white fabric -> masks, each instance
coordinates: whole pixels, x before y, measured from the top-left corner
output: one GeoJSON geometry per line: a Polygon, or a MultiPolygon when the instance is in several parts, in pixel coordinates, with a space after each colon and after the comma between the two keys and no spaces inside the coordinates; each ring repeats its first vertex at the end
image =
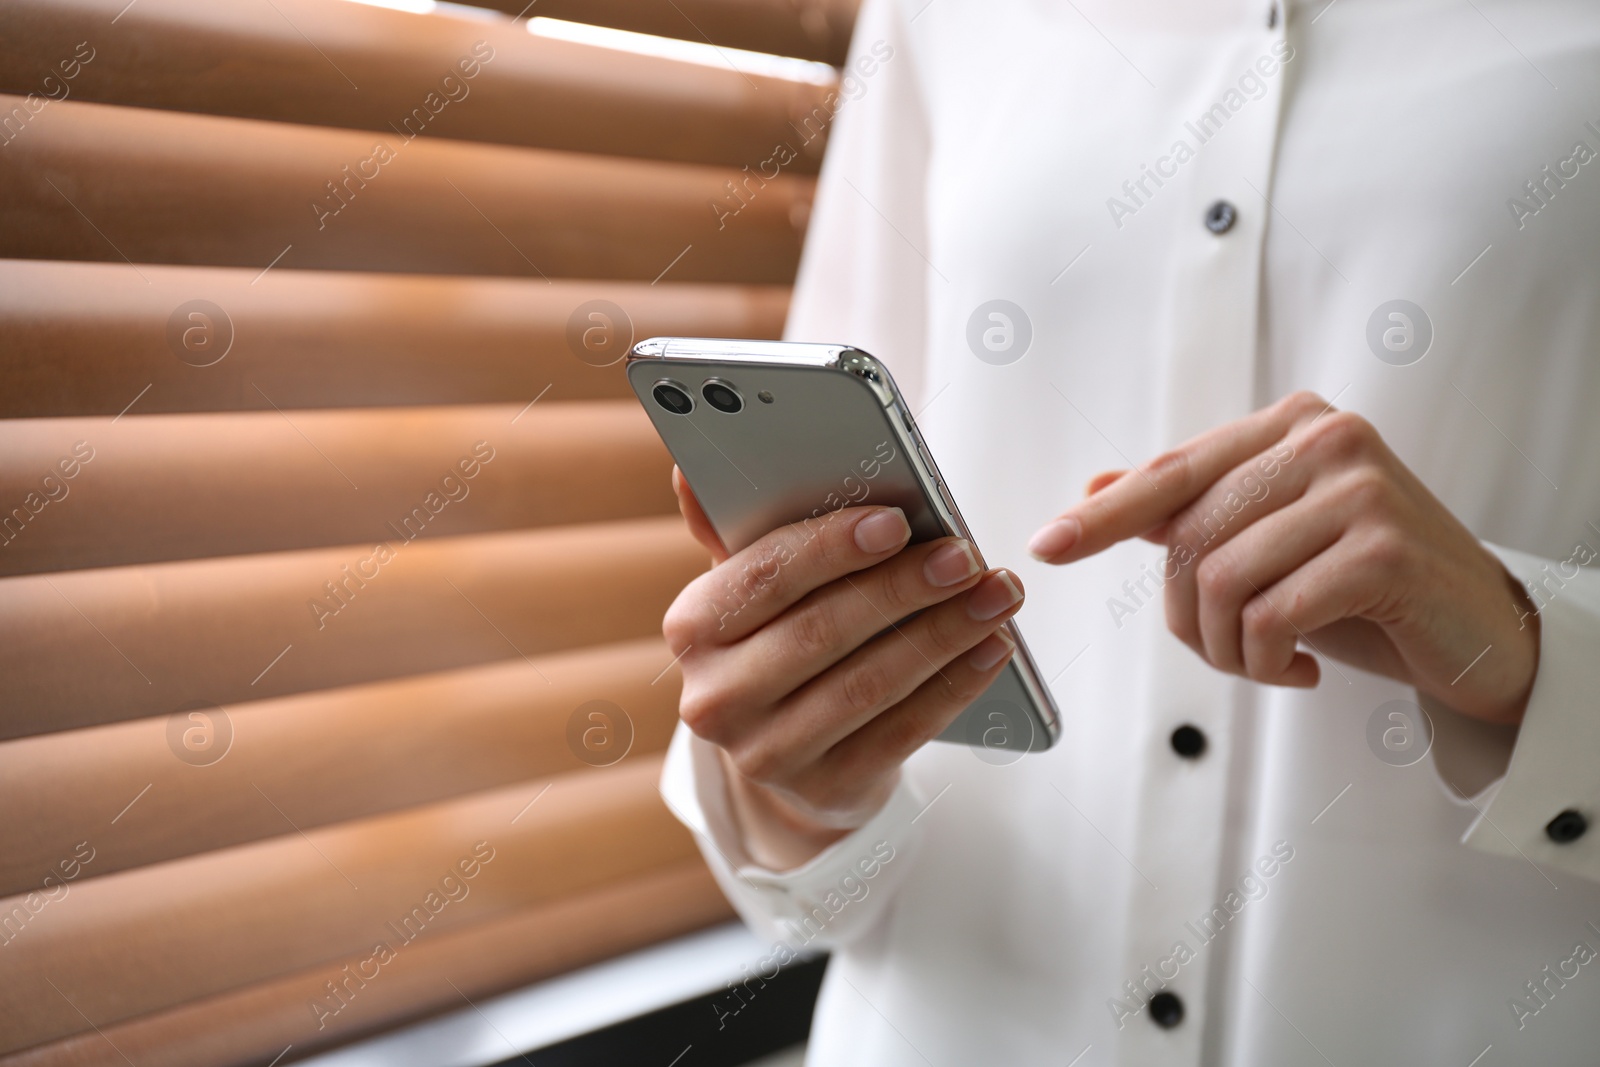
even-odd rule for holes
{"type": "Polygon", "coordinates": [[[909,760],[899,792],[874,822],[794,873],[755,868],[736,839],[714,753],[680,729],[662,783],[745,918],[763,933],[834,948],[807,1061],[813,1065],[1482,1064],[1595,1065],[1600,1051],[1600,825],[1571,845],[1548,840],[1545,823],[1570,806],[1600,821],[1600,575],[1562,563],[1600,548],[1600,359],[1600,163],[1574,150],[1600,151],[1600,6],[1586,0],[1321,0],[1269,15],[1270,0],[866,0],[854,53],[892,56],[859,74],[832,134],[788,331],[793,339],[851,342],[881,356],[917,397],[923,431],[988,559],[1017,569],[1030,592],[1020,623],[1065,715],[1056,749],[997,767],[961,747],[932,743],[909,760]],[[1364,415],[1441,499],[1522,578],[1544,581],[1543,659],[1526,721],[1514,738],[1439,721],[1441,759],[1393,767],[1368,748],[1368,719],[1411,689],[1328,661],[1315,691],[1272,690],[1215,673],[1167,632],[1153,584],[1162,550],[1138,541],[1061,570],[1030,562],[1026,538],[1104,469],[1124,467],[1303,387],[1364,415]],[[1432,321],[1432,348],[1409,367],[1381,361],[1366,340],[1373,311],[1394,298],[1416,302],[1432,321]],[[978,360],[966,341],[972,311],[998,297],[1022,307],[1034,334],[1025,357],[1003,367],[978,360]],[[1506,779],[1470,801],[1446,788],[1445,739],[1491,770],[1515,740],[1506,779]],[[1163,982],[1188,1009],[1180,1026],[1158,1029],[1143,999],[1163,982]],[[1184,721],[1202,728],[1210,746],[1198,761],[1178,759],[1167,738],[1184,721]],[[1237,205],[1237,224],[1219,237],[1201,219],[1219,198],[1237,205]],[[867,880],[859,865],[877,846],[894,852],[867,880]],[[1205,142],[1188,126],[1220,103],[1205,142]]]}

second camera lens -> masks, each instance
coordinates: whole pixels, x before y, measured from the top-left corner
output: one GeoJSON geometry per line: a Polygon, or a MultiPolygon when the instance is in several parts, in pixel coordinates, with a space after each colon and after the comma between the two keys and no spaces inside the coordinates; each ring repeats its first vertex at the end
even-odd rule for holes
{"type": "Polygon", "coordinates": [[[728,384],[713,379],[705,383],[701,391],[707,403],[717,410],[730,414],[739,412],[744,405],[738,393],[728,384]]]}

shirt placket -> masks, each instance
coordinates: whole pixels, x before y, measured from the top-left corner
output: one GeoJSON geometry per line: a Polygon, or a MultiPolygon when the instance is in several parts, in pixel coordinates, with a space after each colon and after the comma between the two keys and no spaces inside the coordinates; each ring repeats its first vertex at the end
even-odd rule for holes
{"type": "MultiPolygon", "coordinates": [[[[1250,803],[1236,784],[1248,780],[1241,719],[1250,700],[1249,686],[1211,667],[1158,623],[1145,628],[1146,700],[1137,752],[1143,763],[1135,798],[1135,836],[1129,858],[1141,876],[1132,880],[1123,965],[1109,1007],[1137,1010],[1120,1019],[1118,1063],[1201,1064],[1206,1054],[1209,996],[1226,961],[1232,915],[1226,905],[1232,865],[1250,860],[1231,855],[1243,820],[1229,821],[1230,804],[1250,803]]],[[[1274,56],[1273,44],[1284,40],[1285,14],[1263,3],[1259,22],[1194,44],[1218,54],[1214,92],[1189,94],[1190,99],[1221,103],[1246,71],[1255,70],[1266,90],[1258,99],[1241,92],[1244,102],[1219,125],[1200,114],[1183,116],[1183,139],[1196,150],[1175,180],[1179,223],[1164,245],[1170,254],[1163,288],[1164,346],[1157,431],[1166,448],[1256,409],[1258,318],[1264,233],[1268,224],[1281,224],[1271,204],[1271,177],[1283,85],[1293,69],[1274,56]],[[1273,77],[1261,75],[1262,66],[1277,67],[1273,77]]],[[[1163,582],[1173,575],[1174,561],[1162,571],[1163,582]]]]}

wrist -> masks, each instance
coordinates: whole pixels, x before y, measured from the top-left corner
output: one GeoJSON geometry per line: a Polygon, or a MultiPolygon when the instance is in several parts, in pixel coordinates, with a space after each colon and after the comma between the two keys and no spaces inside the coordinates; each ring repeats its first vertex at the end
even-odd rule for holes
{"type": "Polygon", "coordinates": [[[773,790],[747,779],[736,770],[725,752],[719,749],[729,800],[746,852],[755,863],[774,871],[788,870],[803,865],[836,841],[850,833],[850,829],[828,826],[808,816],[773,790]]]}
{"type": "Polygon", "coordinates": [[[1511,613],[1487,629],[1493,640],[1480,656],[1484,663],[1468,667],[1481,672],[1465,685],[1460,685],[1467,672],[1447,684],[1440,682],[1430,694],[1443,705],[1460,714],[1496,726],[1519,727],[1528,706],[1539,665],[1541,624],[1539,608],[1521,582],[1492,553],[1488,553],[1511,599],[1511,613]]]}
{"type": "Polygon", "coordinates": [[[1519,725],[1523,719],[1537,677],[1541,647],[1541,626],[1540,609],[1522,583],[1501,563],[1500,568],[1512,591],[1520,626],[1514,636],[1522,639],[1522,653],[1527,663],[1524,679],[1517,693],[1509,702],[1502,716],[1491,718],[1491,722],[1501,725],[1519,725]]]}

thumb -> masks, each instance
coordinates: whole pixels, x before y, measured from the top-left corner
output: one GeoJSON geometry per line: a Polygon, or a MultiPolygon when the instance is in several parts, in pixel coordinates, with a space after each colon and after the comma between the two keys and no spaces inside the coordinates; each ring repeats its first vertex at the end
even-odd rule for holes
{"type": "Polygon", "coordinates": [[[730,555],[716,533],[698,500],[676,464],[672,471],[672,483],[682,515],[692,536],[711,553],[713,564],[719,564],[727,560],[730,555]]]}

